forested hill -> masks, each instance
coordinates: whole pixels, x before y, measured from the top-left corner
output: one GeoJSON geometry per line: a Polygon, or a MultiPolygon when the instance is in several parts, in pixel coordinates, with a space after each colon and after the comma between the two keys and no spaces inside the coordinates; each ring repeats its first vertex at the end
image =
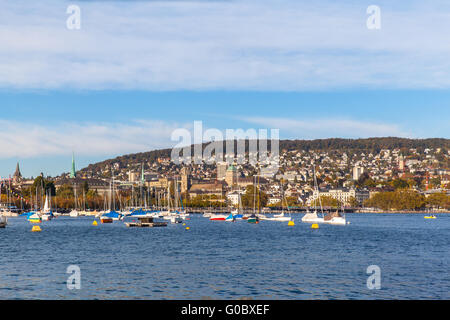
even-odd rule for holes
{"type": "MultiPolygon", "coordinates": [[[[430,139],[412,139],[389,137],[384,138],[354,139],[342,139],[338,138],[330,139],[308,140],[280,140],[280,147],[281,152],[301,150],[308,151],[336,151],[344,153],[361,152],[371,153],[375,154],[384,149],[402,149],[403,155],[408,155],[410,149],[416,149],[420,152],[428,148],[433,149],[439,148],[443,149],[444,153],[450,150],[450,139],[442,139],[438,138],[430,139]]],[[[119,163],[121,168],[126,168],[128,164],[132,165],[140,163],[145,163],[154,162],[161,158],[170,158],[172,149],[163,149],[152,151],[126,155],[94,164],[92,164],[80,171],[83,172],[98,172],[105,168],[110,166],[115,163],[119,163]]],[[[248,141],[246,141],[246,150],[248,150],[248,141]]]]}

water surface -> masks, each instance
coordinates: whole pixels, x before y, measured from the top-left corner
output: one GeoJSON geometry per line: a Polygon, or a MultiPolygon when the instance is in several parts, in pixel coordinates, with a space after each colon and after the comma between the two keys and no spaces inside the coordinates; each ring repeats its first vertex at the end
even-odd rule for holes
{"type": "Polygon", "coordinates": [[[0,229],[0,299],[250,299],[450,299],[450,215],[439,215],[437,220],[426,220],[421,215],[371,214],[347,215],[351,225],[344,227],[323,225],[319,230],[312,230],[308,224],[301,224],[301,215],[295,215],[296,227],[288,227],[286,223],[268,222],[252,225],[242,221],[234,223],[213,222],[196,215],[186,224],[191,228],[188,232],[183,225],[171,225],[166,228],[142,229],[127,229],[121,221],[110,225],[92,226],[93,218],[74,218],[63,217],[41,224],[42,233],[32,233],[30,224],[23,218],[10,218],[7,229],[0,229]],[[367,290],[367,268],[371,265],[378,265],[382,271],[382,290],[367,290]],[[81,270],[81,290],[68,290],[66,284],[68,276],[66,272],[68,265],[78,265],[81,270]]]}

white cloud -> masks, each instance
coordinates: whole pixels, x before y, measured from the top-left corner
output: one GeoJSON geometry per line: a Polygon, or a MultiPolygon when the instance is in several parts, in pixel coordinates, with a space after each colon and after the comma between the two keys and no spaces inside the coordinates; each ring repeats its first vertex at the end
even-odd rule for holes
{"type": "Polygon", "coordinates": [[[74,151],[79,155],[93,157],[123,154],[148,151],[154,149],[170,147],[173,143],[170,139],[172,131],[179,127],[190,128],[190,125],[171,123],[160,121],[138,121],[127,124],[107,123],[88,123],[84,124],[74,123],[63,123],[47,126],[21,122],[0,120],[0,158],[28,158],[67,155],[74,151]]]}
{"type": "Polygon", "coordinates": [[[89,89],[117,88],[155,90],[201,90],[212,89],[303,90],[357,87],[384,88],[450,88],[450,44],[447,33],[450,28],[449,4],[440,0],[426,2],[415,0],[399,4],[384,0],[376,1],[382,11],[382,30],[373,32],[366,28],[366,4],[356,1],[258,1],[88,1],[78,2],[82,11],[81,31],[66,30],[67,9],[68,1],[45,0],[37,2],[0,0],[0,88],[64,88],[71,87],[89,89]]]}
{"type": "Polygon", "coordinates": [[[250,117],[241,120],[254,124],[266,126],[271,128],[280,129],[280,134],[284,136],[291,136],[296,139],[307,139],[334,138],[338,137],[343,138],[359,138],[382,137],[392,136],[399,137],[412,137],[410,133],[403,131],[398,125],[354,120],[350,119],[307,119],[301,120],[281,118],[250,117]]]}

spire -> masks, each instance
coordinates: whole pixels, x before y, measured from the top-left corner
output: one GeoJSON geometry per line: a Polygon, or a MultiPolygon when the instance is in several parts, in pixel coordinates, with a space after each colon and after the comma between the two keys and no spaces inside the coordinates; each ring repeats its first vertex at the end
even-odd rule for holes
{"type": "Polygon", "coordinates": [[[20,178],[22,177],[20,170],[19,163],[18,161],[17,163],[16,170],[13,177],[20,178]]]}
{"type": "Polygon", "coordinates": [[[74,154],[73,152],[72,161],[72,167],[70,175],[70,178],[76,178],[76,172],[75,163],[74,154]]]}

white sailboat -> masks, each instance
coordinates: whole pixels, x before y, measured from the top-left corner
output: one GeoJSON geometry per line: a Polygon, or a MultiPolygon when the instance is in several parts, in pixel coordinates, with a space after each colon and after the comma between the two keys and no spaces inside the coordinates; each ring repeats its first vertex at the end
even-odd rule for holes
{"type": "Polygon", "coordinates": [[[274,221],[284,222],[288,222],[292,221],[292,218],[289,212],[289,217],[285,215],[283,202],[285,202],[287,209],[288,207],[288,212],[289,210],[289,208],[286,200],[284,196],[284,192],[283,191],[282,200],[282,213],[274,216],[273,218],[268,218],[265,220],[274,221]]]}
{"type": "Polygon", "coordinates": [[[78,205],[77,207],[77,189],[75,184],[74,186],[75,203],[75,207],[69,214],[69,216],[72,218],[77,218],[79,215],[79,211],[77,209],[78,205]]]}
{"type": "Polygon", "coordinates": [[[345,226],[348,224],[346,218],[343,207],[342,209],[344,215],[341,215],[338,209],[335,213],[331,213],[325,216],[324,221],[324,223],[332,225],[338,225],[345,226]]]}
{"type": "Polygon", "coordinates": [[[314,177],[314,181],[315,191],[318,195],[318,197],[322,213],[322,217],[319,217],[319,216],[316,209],[313,213],[308,211],[302,219],[302,222],[307,223],[324,223],[323,212],[323,208],[318,185],[317,180],[317,178],[315,170],[315,165],[313,168],[314,177]]]}
{"type": "Polygon", "coordinates": [[[49,203],[49,199],[48,194],[46,196],[44,208],[41,212],[41,217],[43,221],[48,221],[52,219],[53,217],[50,207],[49,203]]]}
{"type": "MultiPolygon", "coordinates": [[[[7,196],[7,202],[5,207],[1,209],[0,215],[2,215],[6,217],[17,217],[18,215],[18,213],[11,210],[12,206],[11,205],[11,182],[9,179],[9,184],[7,196]]],[[[1,187],[0,189],[0,201],[1,199],[1,187]]]]}

